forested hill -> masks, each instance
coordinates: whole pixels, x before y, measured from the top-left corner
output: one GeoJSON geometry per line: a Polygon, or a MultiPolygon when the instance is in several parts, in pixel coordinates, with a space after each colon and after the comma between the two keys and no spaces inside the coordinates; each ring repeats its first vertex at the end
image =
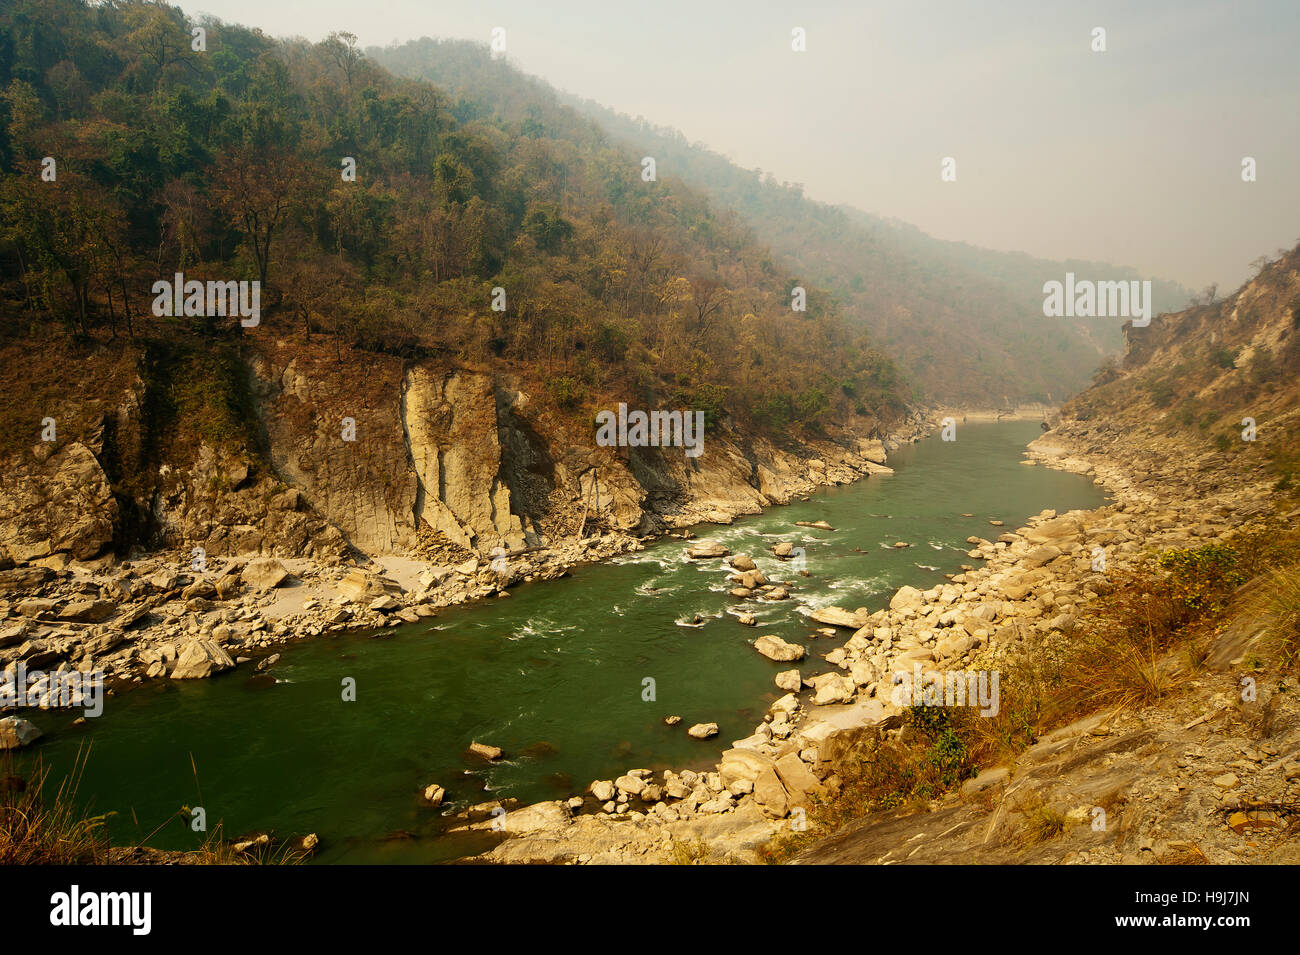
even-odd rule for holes
{"type": "MultiPolygon", "coordinates": [[[[632,158],[654,156],[662,180],[687,182],[736,212],[795,269],[800,280],[821,284],[836,296],[848,321],[866,329],[898,362],[920,396],[947,402],[988,405],[1026,401],[1059,401],[1086,386],[1093,370],[1122,347],[1121,319],[1044,319],[1042,284],[1073,271],[1079,279],[1116,280],[1145,278],[1130,268],[1080,261],[1055,262],[935,239],[912,226],[855,210],[808,200],[800,187],[742,167],[702,145],[689,143],[680,132],[628,117],[594,102],[559,93],[543,81],[524,75],[476,43],[425,40],[371,53],[398,73],[426,78],[453,90],[472,91],[476,98],[525,122],[560,130],[568,137],[593,135],[581,119],[593,119],[632,158]]],[[[1183,307],[1190,294],[1176,283],[1154,280],[1153,291],[1156,312],[1183,307]]]]}
{"type": "Polygon", "coordinates": [[[757,241],[744,223],[674,177],[645,181],[640,163],[571,110],[534,116],[513,106],[508,90],[444,89],[424,81],[394,77],[367,57],[345,33],[317,43],[273,40],[255,29],[191,19],[179,8],[155,3],[15,0],[0,11],[0,217],[0,314],[7,347],[70,357],[41,372],[41,387],[89,387],[74,357],[92,347],[137,350],[156,372],[193,354],[176,377],[217,376],[197,397],[227,418],[241,415],[238,374],[206,360],[221,349],[328,343],[356,363],[381,353],[508,372],[553,413],[586,428],[594,410],[616,400],[704,410],[711,424],[779,435],[823,432],[851,419],[895,421],[904,410],[904,394],[892,363],[842,318],[827,290],[806,279],[808,310],[791,310],[791,287],[799,274],[757,241]],[[155,316],[151,287],[178,272],[201,281],[262,280],[262,319],[258,328],[241,328],[238,319],[155,316]]]}

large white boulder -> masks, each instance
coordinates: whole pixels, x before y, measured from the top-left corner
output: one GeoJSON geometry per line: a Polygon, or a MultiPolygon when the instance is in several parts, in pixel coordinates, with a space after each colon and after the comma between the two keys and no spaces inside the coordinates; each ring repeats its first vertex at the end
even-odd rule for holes
{"type": "Polygon", "coordinates": [[[806,654],[805,648],[796,644],[789,643],[774,635],[766,635],[758,637],[754,644],[756,650],[769,659],[779,662],[790,662],[802,659],[806,654]]]}
{"type": "Polygon", "coordinates": [[[231,657],[213,640],[199,638],[192,641],[182,650],[170,675],[174,679],[196,679],[207,678],[216,673],[231,669],[236,665],[231,657]]]}

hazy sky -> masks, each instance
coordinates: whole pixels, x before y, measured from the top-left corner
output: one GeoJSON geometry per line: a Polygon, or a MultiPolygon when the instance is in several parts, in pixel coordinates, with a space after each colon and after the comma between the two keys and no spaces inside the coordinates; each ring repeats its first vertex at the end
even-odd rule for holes
{"type": "Polygon", "coordinates": [[[1122,0],[1113,3],[1048,0],[903,0],[889,3],[662,0],[639,4],[614,0],[180,0],[189,16],[207,13],[273,34],[319,40],[334,29],[354,32],[364,47],[429,36],[488,40],[493,26],[506,28],[508,59],[562,89],[682,131],[742,165],[804,184],[807,196],[909,221],[935,236],[1052,258],[1081,257],[1134,266],[1150,277],[1174,278],[1195,290],[1215,281],[1227,292],[1247,277],[1250,260],[1300,239],[1300,0],[1122,0]],[[940,181],[940,161],[949,155],[957,160],[957,182],[940,181]],[[1258,182],[1243,183],[1240,163],[1248,155],[1258,162],[1258,182]],[[791,52],[791,29],[806,29],[807,53],[791,52]],[[1107,52],[1092,53],[1092,28],[1105,27],[1107,52]]]}

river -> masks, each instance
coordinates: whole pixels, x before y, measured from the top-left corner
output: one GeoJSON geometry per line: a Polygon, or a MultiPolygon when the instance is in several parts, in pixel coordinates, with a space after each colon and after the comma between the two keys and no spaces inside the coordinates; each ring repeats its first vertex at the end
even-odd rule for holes
{"type": "MultiPolygon", "coordinates": [[[[1041,509],[1093,508],[1105,502],[1103,492],[1082,476],[1019,464],[1022,448],[1040,432],[1036,421],[959,426],[956,442],[930,438],[892,454],[893,475],[875,476],[724,527],[696,527],[697,534],[752,556],[770,578],[796,581],[792,600],[753,605],[731,599],[722,561],[687,561],[680,540],[663,540],[634,555],[574,570],[568,578],[512,588],[510,597],[450,610],[379,639],[363,632],[289,646],[269,675],[255,675],[250,664],[212,680],[153,683],[107,699],[103,715],[74,727],[74,712],[27,712],[47,735],[24,758],[39,754],[57,777],[69,770],[80,747],[92,743],[78,793],[97,812],[110,812],[109,829],[117,844],[136,842],[183,806],[204,806],[210,827],[222,820],[227,835],[269,827],[282,834],[316,832],[323,843],[316,862],[439,862],[485,847],[482,837],[447,837],[445,812],[508,795],[525,802],[566,797],[632,768],[710,767],[732,740],[747,736],[779,693],[772,677],[790,665],[769,662],[749,645],[760,634],[773,633],[808,646],[805,676],[830,669],[820,657],[848,639],[821,637],[800,610],[829,604],[879,609],[901,584],[929,588],[966,563],[967,536],[997,537],[991,518],[1013,529],[1041,509]],[[800,577],[768,552],[780,540],[803,548],[810,577],[800,577]],[[506,758],[490,766],[464,754],[474,739],[502,747],[506,758]],[[447,789],[449,803],[438,811],[422,803],[419,792],[435,781],[447,789]],[[721,734],[705,742],[688,738],[688,725],[716,721],[721,734]],[[727,609],[756,612],[758,628],[741,626],[727,609]],[[834,532],[795,527],[798,520],[826,520],[834,532]],[[342,699],[345,677],[356,681],[356,701],[342,699]],[[669,713],[683,717],[678,727],[663,725],[669,713]],[[654,680],[654,701],[646,701],[646,679],[654,680]],[[704,625],[683,626],[698,614],[704,625]]],[[[158,848],[188,848],[202,839],[178,818],[149,839],[158,848]]]]}

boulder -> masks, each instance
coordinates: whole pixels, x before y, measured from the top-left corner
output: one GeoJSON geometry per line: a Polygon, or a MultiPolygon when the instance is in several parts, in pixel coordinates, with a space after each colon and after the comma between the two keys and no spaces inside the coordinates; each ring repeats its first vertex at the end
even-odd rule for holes
{"type": "Polygon", "coordinates": [[[471,754],[478,756],[489,761],[501,758],[503,752],[501,748],[488,744],[484,744],[476,741],[471,743],[468,750],[471,754]]]}
{"type": "Polygon", "coordinates": [[[233,668],[235,664],[231,657],[214,640],[198,638],[192,641],[182,650],[170,675],[174,679],[201,679],[233,668]]]}
{"type": "Polygon", "coordinates": [[[779,662],[792,662],[802,659],[806,654],[805,648],[799,645],[789,643],[774,635],[765,635],[758,638],[754,643],[755,649],[769,659],[779,662]]]}
{"type": "Polygon", "coordinates": [[[1034,548],[1023,557],[1023,565],[1030,569],[1038,568],[1061,555],[1062,551],[1054,545],[1044,544],[1034,548]]]}
{"type": "Polygon", "coordinates": [[[729,562],[732,567],[741,572],[756,570],[756,565],[752,559],[748,556],[743,554],[738,554],[731,558],[729,562]]]}
{"type": "Polygon", "coordinates": [[[797,696],[793,693],[787,693],[787,694],[773,702],[769,708],[771,712],[778,714],[784,714],[791,715],[798,710],[799,704],[797,696]]]}
{"type": "Polygon", "coordinates": [[[1023,535],[1030,543],[1037,544],[1058,543],[1069,537],[1078,536],[1082,530],[1081,526],[1077,520],[1067,517],[1059,517],[1041,523],[1035,527],[1027,529],[1023,535]]]}
{"type": "Polygon", "coordinates": [[[849,678],[859,687],[866,687],[878,680],[878,674],[874,665],[869,660],[859,660],[851,663],[849,670],[849,678]]]}
{"type": "Polygon", "coordinates": [[[214,589],[218,598],[224,600],[229,598],[237,593],[241,583],[241,579],[239,575],[233,574],[226,574],[219,578],[214,585],[214,589]]]}
{"type": "Polygon", "coordinates": [[[505,832],[516,835],[540,832],[555,832],[569,823],[571,819],[571,812],[564,802],[552,801],[525,806],[507,813],[501,821],[501,827],[505,832]]]}
{"type": "Polygon", "coordinates": [[[0,648],[23,642],[29,628],[28,622],[19,620],[6,623],[0,626],[0,648]]]}
{"type": "Polygon", "coordinates": [[[10,750],[20,748],[29,744],[34,741],[42,735],[41,731],[29,721],[13,716],[0,719],[0,750],[10,750]]]}
{"type": "Polygon", "coordinates": [[[42,558],[46,555],[60,553],[76,560],[89,561],[111,546],[118,513],[118,506],[108,479],[92,451],[86,445],[74,441],[55,451],[52,444],[40,443],[33,449],[37,460],[35,466],[15,460],[0,478],[0,546],[18,561],[42,558]]]}
{"type": "Polygon", "coordinates": [[[339,593],[353,603],[368,603],[377,598],[402,592],[400,586],[391,580],[367,573],[356,568],[345,576],[338,586],[339,593]]]}
{"type": "Polygon", "coordinates": [[[645,788],[646,785],[643,779],[630,774],[626,774],[614,780],[614,787],[619,791],[632,796],[640,795],[645,788]]]}
{"type": "Polygon", "coordinates": [[[775,678],[775,683],[778,688],[788,692],[792,692],[796,693],[802,688],[802,683],[800,671],[797,668],[780,672],[775,678]]]}
{"type": "Polygon", "coordinates": [[[790,794],[792,802],[796,805],[810,806],[806,796],[824,793],[824,788],[821,783],[795,753],[788,753],[775,761],[775,770],[786,790],[790,794]]]}
{"type": "Polygon", "coordinates": [[[890,601],[890,610],[899,611],[920,608],[924,603],[924,597],[921,591],[913,587],[905,585],[898,590],[890,601]]]}
{"type": "Polygon", "coordinates": [[[716,735],[719,731],[717,723],[706,723],[696,724],[688,729],[688,735],[696,739],[706,739],[716,735]]]}
{"type": "Polygon", "coordinates": [[[0,571],[0,595],[6,595],[28,591],[38,588],[55,576],[54,571],[47,567],[41,566],[29,566],[0,571]]]}
{"type": "Polygon", "coordinates": [[[859,439],[859,454],[868,461],[878,465],[885,465],[887,458],[886,450],[883,442],[878,439],[859,439]]]}
{"type": "Polygon", "coordinates": [[[774,761],[769,757],[749,749],[732,748],[723,752],[718,770],[721,784],[728,789],[738,781],[747,781],[751,783],[765,770],[772,770],[775,766],[774,761]]]}
{"type": "Polygon", "coordinates": [[[199,579],[184,588],[181,593],[181,599],[187,601],[197,597],[207,599],[216,596],[216,589],[213,582],[205,579],[199,579]]]}
{"type": "Polygon", "coordinates": [[[149,603],[142,603],[126,609],[114,622],[115,627],[125,630],[133,627],[142,621],[149,615],[151,608],[149,603]]]}
{"type": "Polygon", "coordinates": [[[817,677],[812,681],[816,689],[813,701],[814,705],[825,705],[847,703],[852,701],[856,688],[854,682],[839,674],[829,673],[817,677]]]}
{"type": "Polygon", "coordinates": [[[785,818],[789,813],[789,797],[774,767],[770,767],[762,770],[753,781],[753,798],[767,817],[778,819],[785,818]]]}
{"type": "Polygon", "coordinates": [[[687,556],[691,559],[708,559],[725,557],[730,553],[729,549],[717,542],[711,541],[701,541],[690,546],[687,551],[687,556]]]}
{"type": "Polygon", "coordinates": [[[83,599],[69,602],[58,614],[59,619],[77,622],[96,623],[105,621],[116,612],[116,603],[110,600],[98,599],[83,599]]]}
{"type": "Polygon", "coordinates": [[[859,612],[847,610],[839,607],[831,606],[813,610],[809,615],[814,621],[832,626],[857,630],[866,625],[867,615],[859,612]]]}
{"type": "Polygon", "coordinates": [[[56,605],[56,601],[45,598],[27,598],[18,603],[16,609],[22,615],[35,618],[52,614],[56,605]]]}
{"type": "Polygon", "coordinates": [[[281,585],[289,576],[288,571],[279,560],[269,557],[252,559],[244,567],[241,573],[242,580],[252,589],[259,592],[273,589],[281,585]]]}

